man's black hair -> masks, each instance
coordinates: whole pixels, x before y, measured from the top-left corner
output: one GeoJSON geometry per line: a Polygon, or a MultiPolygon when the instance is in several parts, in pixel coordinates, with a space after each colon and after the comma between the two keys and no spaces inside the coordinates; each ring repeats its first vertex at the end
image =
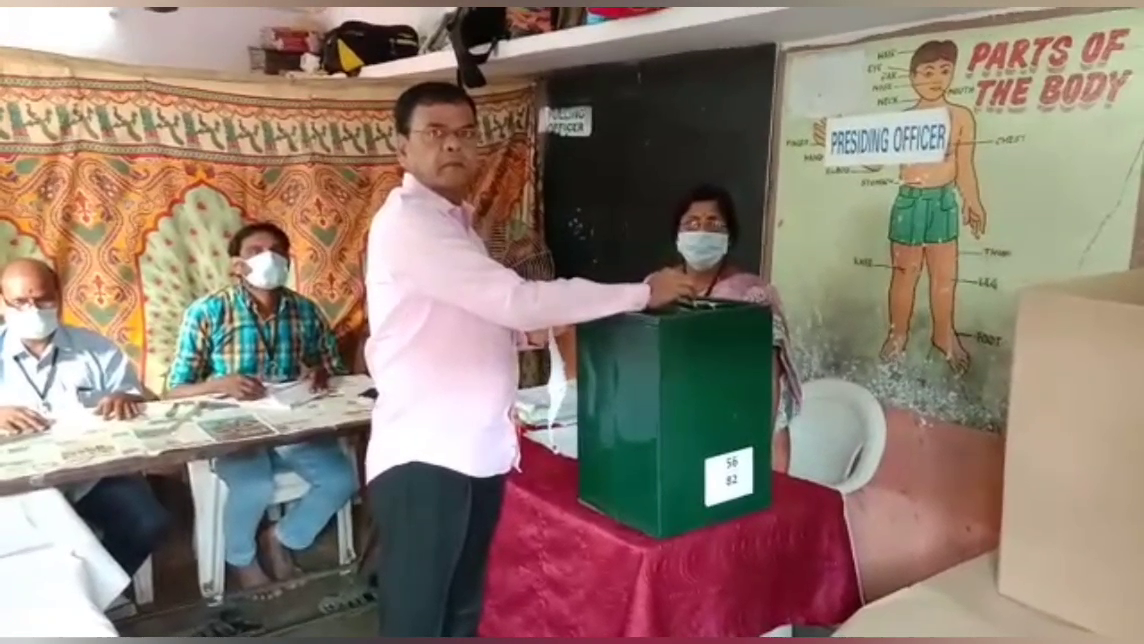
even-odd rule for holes
{"type": "Polygon", "coordinates": [[[238,230],[228,243],[228,255],[233,258],[241,256],[242,247],[245,241],[253,235],[261,233],[268,234],[276,238],[285,253],[289,254],[290,242],[288,235],[276,225],[266,222],[260,222],[247,225],[238,230]]]}
{"type": "Polygon", "coordinates": [[[739,233],[739,224],[733,199],[727,190],[716,185],[704,184],[692,189],[679,204],[673,218],[673,234],[678,232],[683,218],[692,204],[699,202],[714,202],[727,228],[729,246],[734,246],[739,233]]]}
{"type": "Polygon", "coordinates": [[[443,82],[425,82],[413,86],[404,91],[397,100],[394,109],[394,116],[397,132],[404,136],[409,136],[413,113],[419,107],[437,105],[466,105],[476,114],[476,104],[464,89],[454,84],[443,82]]]}

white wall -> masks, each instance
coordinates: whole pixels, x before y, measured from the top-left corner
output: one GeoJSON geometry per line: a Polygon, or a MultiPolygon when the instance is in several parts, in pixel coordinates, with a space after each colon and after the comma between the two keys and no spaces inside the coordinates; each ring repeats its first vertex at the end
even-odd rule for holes
{"type": "MultiPolygon", "coordinates": [[[[781,43],[781,49],[788,49],[806,47],[818,47],[849,44],[864,39],[880,36],[915,27],[927,25],[944,21],[938,20],[926,20],[928,21],[900,23],[876,29],[865,30],[840,33],[829,37],[798,41],[789,41],[781,43]]],[[[971,20],[987,17],[1014,13],[1043,10],[1043,7],[1009,7],[1002,9],[995,9],[961,13],[949,19],[958,21],[971,20]]]]}
{"type": "Polygon", "coordinates": [[[260,28],[270,26],[293,26],[306,17],[298,12],[265,7],[184,7],[175,13],[161,14],[145,11],[140,7],[121,8],[113,18],[108,8],[82,7],[0,7],[0,46],[24,48],[130,64],[178,67],[233,72],[246,72],[250,70],[247,46],[258,45],[260,28]]]}
{"type": "Polygon", "coordinates": [[[431,35],[444,15],[456,7],[329,7],[320,14],[320,18],[326,28],[333,28],[345,21],[356,20],[381,25],[395,25],[400,24],[413,26],[423,38],[431,35]]]}

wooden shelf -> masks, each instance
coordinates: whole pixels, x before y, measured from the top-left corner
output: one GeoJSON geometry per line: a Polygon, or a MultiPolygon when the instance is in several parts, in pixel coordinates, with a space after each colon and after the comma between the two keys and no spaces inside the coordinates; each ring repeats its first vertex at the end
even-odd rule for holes
{"type": "MultiPolygon", "coordinates": [[[[893,27],[904,23],[944,19],[968,13],[966,9],[925,7],[903,8],[701,7],[674,7],[652,14],[580,27],[504,42],[482,68],[489,79],[540,75],[557,70],[607,63],[628,62],[691,51],[731,48],[770,43],[779,43],[827,37],[858,31],[893,27]]],[[[453,51],[447,50],[363,68],[360,78],[414,81],[453,78],[456,69],[453,51]]]]}

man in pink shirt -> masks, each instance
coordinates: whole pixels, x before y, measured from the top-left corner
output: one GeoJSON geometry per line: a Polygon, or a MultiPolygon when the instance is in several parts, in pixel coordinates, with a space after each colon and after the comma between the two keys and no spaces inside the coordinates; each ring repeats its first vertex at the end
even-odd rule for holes
{"type": "Polygon", "coordinates": [[[476,637],[482,609],[486,564],[503,497],[506,474],[519,462],[519,449],[511,412],[518,384],[517,349],[542,345],[548,329],[663,305],[695,294],[691,281],[680,271],[667,268],[639,284],[606,285],[580,279],[530,282],[491,259],[471,223],[472,211],[464,202],[477,166],[480,135],[474,101],[459,87],[444,83],[424,83],[406,90],[395,104],[398,158],[405,171],[403,185],[392,191],[373,221],[368,241],[367,292],[370,333],[364,356],[378,392],[366,462],[370,505],[380,536],[378,584],[382,637],[476,637]]]}

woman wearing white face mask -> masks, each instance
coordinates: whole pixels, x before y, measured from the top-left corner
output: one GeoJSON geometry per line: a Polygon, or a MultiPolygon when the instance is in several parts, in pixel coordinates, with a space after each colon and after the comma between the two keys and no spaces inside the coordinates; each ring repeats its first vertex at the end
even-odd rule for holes
{"type": "Polygon", "coordinates": [[[786,423],[797,413],[801,400],[800,380],[794,366],[789,346],[788,326],[782,312],[781,301],[774,286],[758,275],[739,270],[728,262],[727,253],[736,241],[738,226],[733,200],[728,192],[721,187],[704,185],[693,190],[679,205],[674,218],[674,225],[677,232],[677,249],[683,261],[682,267],[695,281],[696,290],[701,296],[716,299],[746,301],[769,305],[774,313],[774,395],[773,418],[775,426],[773,469],[785,472],[789,466],[790,439],[786,423]]]}

